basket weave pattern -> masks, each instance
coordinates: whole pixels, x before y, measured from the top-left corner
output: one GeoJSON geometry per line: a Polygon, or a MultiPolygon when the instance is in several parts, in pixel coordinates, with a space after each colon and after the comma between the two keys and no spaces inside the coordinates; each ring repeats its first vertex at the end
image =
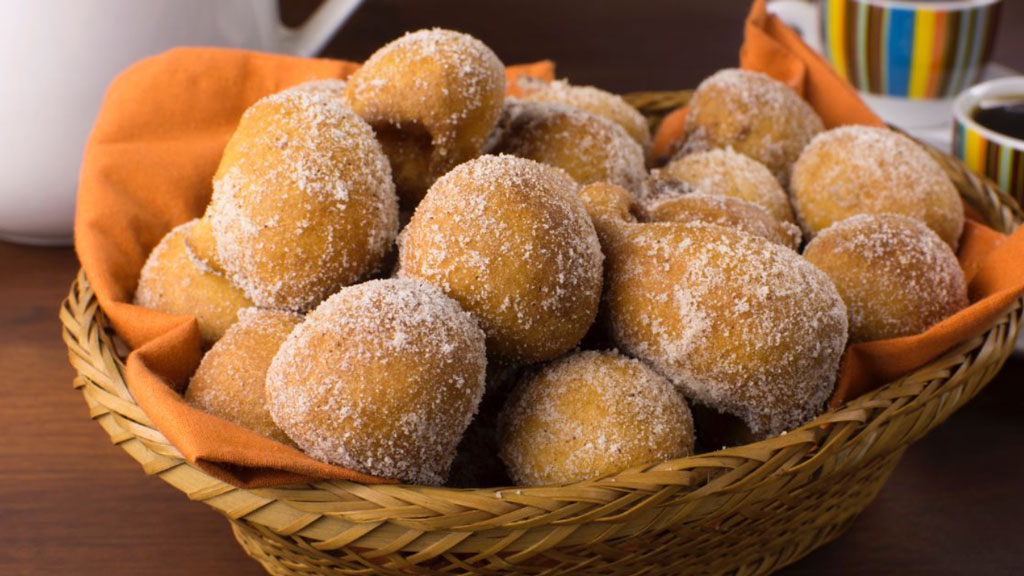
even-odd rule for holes
{"type": "MultiPolygon", "coordinates": [[[[84,274],[80,273],[60,311],[71,362],[78,372],[74,385],[84,394],[92,418],[150,474],[155,475],[227,517],[241,546],[272,574],[294,576],[369,574],[579,574],[598,575],[712,573],[763,574],[783,567],[838,536],[875,497],[909,445],[950,416],[991,380],[1011,353],[1024,309],[1021,299],[989,329],[912,374],[846,404],[785,435],[740,447],[630,469],[608,477],[561,487],[464,489],[394,485],[368,486],[339,480],[267,489],[240,489],[216,479],[187,463],[135,403],[125,384],[121,353],[84,274]]],[[[1020,209],[1007,197],[949,157],[932,150],[971,206],[994,228],[1007,233],[1020,222],[1020,209]]],[[[689,92],[631,94],[630,100],[656,121],[662,113],[685,101],[689,92]]]]}

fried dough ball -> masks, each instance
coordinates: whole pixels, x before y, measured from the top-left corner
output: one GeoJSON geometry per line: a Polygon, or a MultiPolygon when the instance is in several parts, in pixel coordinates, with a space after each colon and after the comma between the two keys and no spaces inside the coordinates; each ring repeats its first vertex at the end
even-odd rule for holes
{"type": "Polygon", "coordinates": [[[432,285],[412,279],[374,280],[343,289],[315,308],[282,345],[267,374],[266,392],[269,409],[276,424],[310,456],[371,475],[399,479],[405,482],[436,485],[445,482],[459,441],[478,407],[483,392],[486,367],[485,337],[473,317],[432,285]]]}
{"type": "Polygon", "coordinates": [[[284,91],[262,99],[246,111],[225,150],[214,180],[213,197],[207,210],[220,264],[253,301],[262,307],[300,311],[309,309],[334,292],[376,271],[390,250],[397,231],[397,203],[388,163],[368,124],[331,96],[299,91],[284,91]]]}
{"type": "Polygon", "coordinates": [[[964,226],[964,209],[957,190],[940,165],[921,147],[908,137],[887,129],[858,126],[846,126],[823,133],[814,139],[801,155],[794,168],[791,191],[794,207],[801,225],[809,236],[853,215],[860,214],[898,213],[921,220],[955,250],[964,226]]]}
{"type": "Polygon", "coordinates": [[[787,193],[768,169],[762,164],[729,148],[694,153],[674,160],[658,171],[658,175],[676,179],[703,193],[733,197],[759,205],[781,222],[796,223],[787,193]]]}
{"type": "Polygon", "coordinates": [[[209,346],[221,338],[227,330],[236,320],[238,311],[253,304],[244,293],[226,278],[205,265],[193,255],[184,241],[199,220],[193,220],[173,228],[151,252],[141,272],[134,299],[136,305],[173,314],[195,316],[204,346],[209,346]]]}
{"type": "Polygon", "coordinates": [[[190,228],[184,239],[185,245],[200,262],[215,272],[222,275],[226,274],[223,268],[220,264],[210,219],[204,215],[195,222],[190,228]]]}
{"type": "Polygon", "coordinates": [[[586,351],[576,353],[547,365],[538,373],[522,381],[507,403],[501,417],[500,455],[514,481],[522,486],[572,483],[614,473],[635,466],[688,456],[694,449],[693,421],[690,410],[682,396],[667,380],[642,363],[615,352],[586,351]]]}
{"type": "Polygon", "coordinates": [[[578,195],[593,223],[602,244],[604,244],[607,229],[621,223],[637,222],[634,212],[637,208],[635,199],[629,191],[619,186],[604,182],[599,182],[585,186],[579,191],[578,195]]]}
{"type": "Polygon", "coordinates": [[[598,182],[610,182],[621,186],[638,194],[647,175],[643,150],[622,127],[602,117],[577,108],[555,103],[522,101],[510,99],[496,134],[496,141],[491,152],[512,154],[561,168],[582,185],[598,182]]]}
{"type": "Polygon", "coordinates": [[[251,308],[239,311],[239,319],[204,356],[185,393],[185,401],[200,409],[283,443],[293,444],[274,422],[267,407],[264,391],[267,371],[281,344],[298,324],[302,322],[302,316],[294,313],[251,308]]]}
{"type": "Polygon", "coordinates": [[[806,247],[804,257],[827,274],[835,284],[848,309],[851,342],[878,340],[919,333],[968,305],[967,289],[964,274],[951,248],[936,234],[920,221],[897,214],[865,215],[852,216],[825,229],[806,247]]]}
{"type": "Polygon", "coordinates": [[[605,118],[620,126],[646,151],[651,147],[651,134],[647,121],[639,111],[624,100],[621,96],[590,86],[574,86],[565,81],[546,82],[530,77],[525,77],[520,80],[519,84],[523,91],[523,100],[556,103],[575,107],[605,118]]]}
{"type": "Polygon", "coordinates": [[[800,230],[795,224],[778,221],[760,206],[732,197],[698,193],[659,199],[649,202],[644,208],[646,220],[654,222],[692,222],[699,221],[736,229],[765,238],[772,242],[795,250],[799,248],[801,237],[800,230]]]}
{"type": "Polygon", "coordinates": [[[830,278],[793,251],[757,236],[711,224],[689,223],[619,224],[607,248],[605,308],[615,342],[626,352],[649,363],[683,390],[688,399],[741,418],[758,438],[773,435],[802,424],[819,413],[832,390],[847,337],[847,311],[830,278]]]}
{"type": "Polygon", "coordinates": [[[700,84],[690,101],[683,154],[712,149],[729,147],[766,165],[784,187],[788,185],[791,168],[802,150],[813,137],[824,129],[822,121],[813,108],[788,86],[763,73],[737,69],[725,69],[714,74],[700,84]]]}
{"type": "Polygon", "coordinates": [[[486,140],[500,117],[505,93],[505,67],[491,49],[475,38],[466,34],[442,29],[430,29],[409,33],[379,49],[348,80],[345,95],[353,109],[373,127],[390,161],[403,207],[412,209],[434,181],[455,166],[479,155],[486,140]]]}
{"type": "Polygon", "coordinates": [[[421,278],[438,286],[477,318],[488,338],[488,347],[498,356],[524,363],[552,359],[573,348],[584,336],[596,316],[601,293],[603,257],[597,235],[580,200],[576,197],[577,185],[561,170],[529,160],[508,156],[485,156],[461,165],[437,181],[420,204],[400,240],[400,263],[402,276],[421,278]]]}

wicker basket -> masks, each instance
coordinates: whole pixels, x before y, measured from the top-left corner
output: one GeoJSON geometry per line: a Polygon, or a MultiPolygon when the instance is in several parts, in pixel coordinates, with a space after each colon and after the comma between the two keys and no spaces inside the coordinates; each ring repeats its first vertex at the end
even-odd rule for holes
{"type": "MultiPolygon", "coordinates": [[[[124,367],[107,323],[84,274],[80,274],[60,312],[71,362],[78,372],[74,386],[82,391],[93,417],[119,445],[153,474],[226,516],[244,550],[274,575],[409,574],[642,574],[767,573],[791,563],[838,536],[875,497],[907,448],[969,400],[997,373],[1012,350],[1024,307],[1020,300],[989,329],[912,374],[846,404],[785,435],[744,446],[627,470],[606,478],[559,487],[488,489],[455,489],[398,485],[368,486],[339,480],[269,489],[240,489],[216,479],[187,463],[135,403],[124,382],[124,367]]],[[[1011,199],[949,157],[932,150],[968,201],[995,230],[1011,231],[1020,220],[1020,211],[1011,199]]],[[[664,112],[687,100],[688,92],[631,94],[630,100],[656,121],[664,112]]]]}

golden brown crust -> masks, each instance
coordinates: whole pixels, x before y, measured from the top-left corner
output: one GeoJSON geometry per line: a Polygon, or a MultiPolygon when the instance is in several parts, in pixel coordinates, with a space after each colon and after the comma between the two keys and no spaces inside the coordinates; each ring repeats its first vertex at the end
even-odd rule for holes
{"type": "Polygon", "coordinates": [[[808,245],[804,253],[805,258],[827,274],[835,284],[848,309],[851,342],[878,340],[919,333],[968,305],[966,283],[955,254],[941,238],[918,220],[895,214],[853,216],[822,231],[808,245]]]}
{"type": "Polygon", "coordinates": [[[647,175],[643,149],[618,125],[604,118],[574,107],[554,103],[509,100],[491,152],[508,154],[530,159],[563,169],[581,185],[602,182],[614,183],[638,194],[647,175]]]}
{"type": "Polygon", "coordinates": [[[439,29],[412,32],[386,45],[373,54],[348,80],[345,96],[353,110],[373,126],[391,162],[403,207],[412,208],[417,204],[432,182],[455,166],[479,155],[486,140],[499,118],[505,92],[504,66],[494,53],[480,41],[466,34],[439,29]]]}
{"type": "Polygon", "coordinates": [[[828,277],[791,250],[756,236],[714,225],[695,222],[683,224],[675,223],[621,224],[607,245],[605,306],[615,341],[625,351],[651,364],[685,392],[688,398],[742,418],[759,437],[782,432],[803,423],[820,412],[833,387],[847,336],[846,308],[828,277]]]}
{"type": "Polygon", "coordinates": [[[576,193],[576,185],[562,170],[524,159],[507,156],[485,156],[461,165],[435,183],[418,208],[400,240],[401,275],[423,279],[438,286],[480,320],[492,352],[506,358],[529,362],[554,358],[575,346],[593,322],[600,298],[602,256],[597,235],[576,193]]]}
{"type": "Polygon", "coordinates": [[[304,451],[315,458],[374,475],[423,484],[442,484],[446,478],[457,446],[483,395],[486,366],[485,338],[474,319],[438,289],[422,281],[407,279],[376,280],[345,288],[318,306],[282,345],[267,375],[267,402],[274,420],[304,451]]]}
{"type": "MultiPolygon", "coordinates": [[[[652,175],[652,182],[659,178],[671,178],[683,182],[695,191],[716,195],[732,197],[759,205],[781,222],[796,223],[787,193],[766,166],[729,148],[698,152],[677,158],[652,175]]],[[[648,195],[657,197],[660,190],[650,190],[648,195]]]]}
{"type": "Polygon", "coordinates": [[[794,224],[780,222],[758,205],[728,196],[719,196],[701,193],[693,193],[687,195],[657,199],[645,204],[643,212],[647,221],[656,222],[703,222],[740,230],[766,239],[772,242],[794,250],[799,248],[801,237],[799,228],[794,224]]]}
{"type": "Polygon", "coordinates": [[[204,356],[185,393],[186,401],[203,410],[285,444],[295,445],[273,421],[267,406],[264,393],[267,369],[282,343],[303,318],[293,313],[248,308],[240,311],[238,320],[204,356]]]}
{"type": "Polygon", "coordinates": [[[522,77],[519,83],[525,100],[556,103],[576,107],[605,118],[622,127],[647,153],[651,145],[651,134],[647,121],[641,113],[618,95],[592,86],[580,86],[572,85],[565,81],[544,82],[530,77],[522,77]]]}
{"type": "Polygon", "coordinates": [[[805,149],[794,167],[791,189],[793,203],[801,225],[809,236],[853,215],[891,213],[902,214],[922,221],[955,250],[964,226],[964,209],[957,190],[941,167],[926,151],[906,136],[887,129],[858,126],[846,126],[820,134],[805,149]]]}
{"type": "Polygon", "coordinates": [[[192,254],[185,240],[200,222],[196,219],[181,225],[171,230],[151,252],[141,272],[134,299],[137,305],[173,314],[195,316],[204,345],[209,346],[220,339],[237,318],[238,310],[252,306],[252,301],[226,278],[207,266],[192,254]]]}
{"type": "Polygon", "coordinates": [[[300,91],[283,91],[260,100],[246,111],[228,144],[214,179],[214,192],[206,217],[210,220],[220,264],[253,301],[263,307],[301,311],[309,309],[329,295],[377,270],[390,250],[397,232],[397,202],[387,160],[368,125],[333,97],[300,91]]]}
{"type": "Polygon", "coordinates": [[[729,147],[766,165],[784,187],[788,184],[792,165],[812,137],[824,129],[821,119],[810,105],[786,85],[762,73],[736,69],[725,69],[714,74],[702,82],[690,100],[683,154],[729,147]]]}
{"type": "Polygon", "coordinates": [[[694,452],[693,418],[683,396],[664,378],[642,363],[614,352],[576,352],[546,366],[520,383],[501,413],[500,455],[515,482],[521,485],[544,485],[570,483],[617,472],[635,466],[686,456],[694,452]]]}

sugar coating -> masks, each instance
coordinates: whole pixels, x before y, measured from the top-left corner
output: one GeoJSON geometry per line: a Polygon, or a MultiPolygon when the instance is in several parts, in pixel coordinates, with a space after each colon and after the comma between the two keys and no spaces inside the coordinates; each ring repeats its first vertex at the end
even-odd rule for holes
{"type": "Polygon", "coordinates": [[[663,222],[682,222],[699,221],[737,229],[761,237],[794,250],[798,250],[801,240],[800,229],[794,224],[777,220],[762,207],[730,196],[720,196],[697,192],[679,196],[657,197],[644,204],[643,211],[646,221],[663,222]]]}
{"type": "Polygon", "coordinates": [[[203,342],[207,347],[220,339],[236,320],[239,309],[253,305],[244,293],[226,278],[209,267],[193,254],[185,241],[199,220],[195,219],[182,224],[170,230],[151,252],[141,271],[138,285],[133,300],[136,305],[169,313],[195,316],[203,342]]]}
{"type": "Polygon", "coordinates": [[[473,317],[432,285],[413,279],[374,280],[343,289],[320,304],[282,345],[269,370],[266,384],[267,402],[274,420],[305,452],[315,458],[369,474],[421,484],[442,484],[447,476],[458,442],[473,416],[483,394],[486,365],[485,337],[473,317]]]}
{"type": "Polygon", "coordinates": [[[967,289],[964,274],[951,248],[936,234],[920,221],[897,214],[865,215],[852,216],[823,230],[805,249],[804,257],[822,270],[833,280],[848,309],[851,342],[885,339],[919,333],[968,305],[967,289]]]}
{"type": "Polygon", "coordinates": [[[577,194],[577,185],[562,170],[529,160],[504,155],[482,157],[461,165],[437,181],[420,204],[399,240],[401,276],[421,278],[438,286],[480,320],[492,352],[510,359],[531,362],[554,358],[574,347],[594,321],[600,297],[603,254],[594,228],[577,194]]]}
{"type": "Polygon", "coordinates": [[[737,151],[766,165],[784,187],[788,185],[790,171],[800,152],[815,135],[825,129],[823,122],[811,106],[788,86],[763,73],[737,69],[724,69],[705,79],[698,87],[690,101],[683,154],[731,146],[737,151]]]}
{"type": "Polygon", "coordinates": [[[847,337],[847,311],[835,287],[826,275],[791,250],[756,236],[709,223],[670,223],[620,224],[605,244],[607,258],[605,303],[614,339],[623,350],[647,362],[681,388],[689,399],[741,418],[758,437],[777,434],[802,424],[819,413],[832,390],[847,337]]]}
{"type": "MultiPolygon", "coordinates": [[[[734,197],[759,205],[780,221],[795,223],[794,215],[786,192],[765,165],[728,147],[698,152],[677,158],[658,171],[658,176],[678,180],[702,193],[734,197]]],[[[665,195],[664,188],[651,190],[649,186],[644,197],[665,195]]]]}
{"type": "Polygon", "coordinates": [[[651,146],[651,134],[647,121],[641,113],[618,95],[592,86],[581,86],[573,85],[564,80],[547,82],[524,75],[518,82],[525,100],[556,103],[580,108],[588,112],[605,118],[619,125],[646,151],[651,146]]]}
{"type": "Polygon", "coordinates": [[[507,402],[502,412],[500,454],[514,481],[522,486],[571,483],[610,474],[634,466],[687,456],[693,452],[694,443],[692,415],[683,397],[670,382],[640,362],[614,352],[585,351],[576,353],[546,365],[523,381],[507,402]]]}
{"type": "Polygon", "coordinates": [[[638,194],[647,175],[643,149],[622,127],[607,119],[579,108],[551,102],[526,101],[509,98],[506,102],[505,109],[488,150],[494,153],[506,153],[552,165],[564,170],[582,185],[598,182],[611,182],[638,194]]]}
{"type": "Polygon", "coordinates": [[[375,271],[391,248],[397,231],[397,203],[388,163],[369,126],[332,96],[309,91],[287,90],[261,99],[246,111],[226,149],[214,180],[213,198],[207,211],[221,264],[235,283],[260,307],[305,311],[342,287],[375,271]]]}
{"type": "Polygon", "coordinates": [[[456,165],[479,155],[486,139],[498,120],[505,92],[504,66],[491,49],[477,39],[467,34],[436,28],[408,33],[379,49],[349,78],[345,96],[354,110],[375,128],[392,162],[400,194],[405,204],[413,207],[433,181],[456,165]]]}
{"type": "Polygon", "coordinates": [[[193,406],[283,443],[293,443],[275,424],[267,407],[264,392],[267,371],[282,342],[303,319],[300,314],[251,308],[239,310],[238,319],[204,356],[185,393],[185,400],[193,406]]]}
{"type": "Polygon", "coordinates": [[[791,189],[792,200],[801,226],[809,236],[850,216],[866,213],[897,213],[923,221],[954,249],[958,246],[964,223],[964,210],[958,192],[943,169],[924,149],[909,138],[892,130],[862,126],[844,126],[818,135],[805,149],[794,167],[791,189]]]}
{"type": "Polygon", "coordinates": [[[343,103],[347,103],[344,99],[344,92],[347,82],[341,79],[319,79],[307,81],[290,87],[285,91],[294,91],[312,93],[321,93],[335,98],[343,103]]]}

